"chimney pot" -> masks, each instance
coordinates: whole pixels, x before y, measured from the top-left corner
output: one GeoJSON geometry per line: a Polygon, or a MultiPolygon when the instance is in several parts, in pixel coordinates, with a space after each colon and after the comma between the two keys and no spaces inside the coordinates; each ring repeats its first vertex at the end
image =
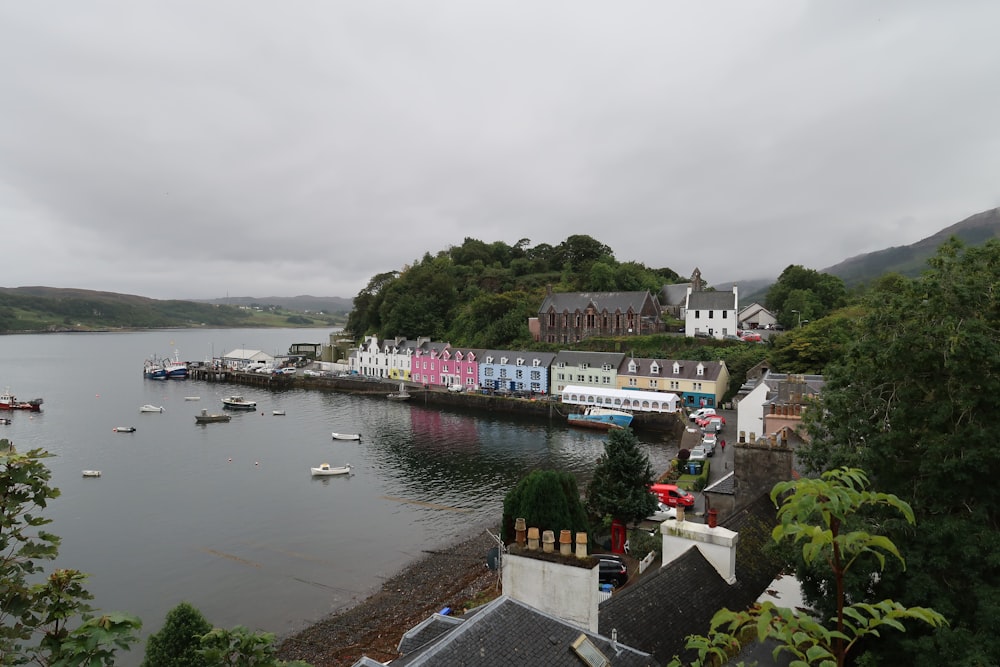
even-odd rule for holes
{"type": "Polygon", "coordinates": [[[570,530],[561,530],[559,539],[560,547],[560,553],[564,555],[570,555],[572,552],[572,534],[570,530]]]}
{"type": "Polygon", "coordinates": [[[579,558],[587,558],[587,547],[588,541],[586,532],[576,532],[576,556],[579,558]]]}
{"type": "Polygon", "coordinates": [[[555,540],[554,531],[550,530],[547,530],[542,533],[543,551],[547,553],[551,553],[554,552],[554,546],[555,540]]]}
{"type": "Polygon", "coordinates": [[[713,508],[708,511],[708,526],[711,528],[715,528],[717,525],[717,510],[713,508]]]}
{"type": "Polygon", "coordinates": [[[527,546],[528,550],[537,550],[539,547],[539,529],[536,527],[529,527],[527,533],[527,546]]]}
{"type": "Polygon", "coordinates": [[[685,519],[685,510],[683,506],[677,504],[676,511],[676,522],[683,522],[685,519]]]}
{"type": "Polygon", "coordinates": [[[515,521],[516,543],[520,546],[524,546],[526,542],[526,520],[523,518],[517,518],[515,521]]]}

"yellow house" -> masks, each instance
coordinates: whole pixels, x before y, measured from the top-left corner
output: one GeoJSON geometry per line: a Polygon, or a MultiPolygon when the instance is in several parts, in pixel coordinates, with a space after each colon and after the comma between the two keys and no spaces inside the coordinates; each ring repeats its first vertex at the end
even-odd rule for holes
{"type": "Polygon", "coordinates": [[[693,409],[700,407],[715,407],[719,405],[728,388],[730,375],[724,361],[701,361],[658,359],[648,359],[629,357],[622,361],[617,374],[617,388],[622,389],[671,392],[681,397],[683,407],[693,409]]]}

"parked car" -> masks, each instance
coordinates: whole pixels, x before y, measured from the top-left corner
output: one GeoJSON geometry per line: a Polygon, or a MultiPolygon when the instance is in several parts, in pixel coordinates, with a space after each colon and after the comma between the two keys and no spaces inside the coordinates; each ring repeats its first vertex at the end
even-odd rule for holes
{"type": "Polygon", "coordinates": [[[679,505],[686,507],[692,507],[695,503],[695,498],[693,494],[673,484],[652,484],[650,490],[658,497],[658,501],[670,507],[675,507],[679,505]]]}
{"type": "Polygon", "coordinates": [[[710,450],[706,449],[703,445],[699,444],[699,445],[690,450],[689,461],[701,461],[705,460],[711,456],[710,450]]]}
{"type": "Polygon", "coordinates": [[[743,336],[742,335],[742,340],[746,342],[762,342],[761,334],[754,332],[745,332],[743,336]]]}
{"type": "Polygon", "coordinates": [[[724,416],[713,413],[700,417],[695,420],[696,425],[703,428],[710,426],[712,421],[717,421],[724,425],[725,425],[726,421],[724,416]]]}
{"type": "Polygon", "coordinates": [[[712,448],[716,447],[718,443],[718,436],[714,433],[707,433],[703,435],[702,443],[701,441],[700,446],[708,446],[712,448]]]}
{"type": "Polygon", "coordinates": [[[463,391],[464,390],[463,385],[459,384],[451,384],[453,385],[449,385],[448,390],[450,392],[458,393],[463,391]]]}
{"type": "Polygon", "coordinates": [[[616,587],[621,587],[629,580],[627,566],[623,557],[617,554],[596,554],[593,556],[599,560],[599,583],[604,584],[610,584],[616,587]]]}
{"type": "Polygon", "coordinates": [[[690,419],[695,420],[702,418],[708,415],[716,415],[716,409],[712,407],[702,407],[690,413],[690,419]]]}
{"type": "Polygon", "coordinates": [[[676,520],[677,516],[677,511],[675,507],[671,507],[663,503],[658,501],[658,507],[657,511],[650,515],[646,520],[662,522],[668,520],[676,520]]]}

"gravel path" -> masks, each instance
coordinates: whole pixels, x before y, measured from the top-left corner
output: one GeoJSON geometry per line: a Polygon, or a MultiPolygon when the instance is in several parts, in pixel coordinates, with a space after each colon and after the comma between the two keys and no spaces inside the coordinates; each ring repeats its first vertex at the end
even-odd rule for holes
{"type": "Polygon", "coordinates": [[[384,583],[380,590],[356,606],[328,617],[304,630],[281,640],[277,656],[282,660],[303,660],[316,667],[349,667],[363,655],[382,662],[398,657],[396,648],[404,632],[444,607],[450,607],[456,615],[468,608],[486,601],[498,595],[497,575],[485,566],[485,555],[496,543],[483,527],[478,533],[440,551],[424,551],[426,555],[384,583]]]}

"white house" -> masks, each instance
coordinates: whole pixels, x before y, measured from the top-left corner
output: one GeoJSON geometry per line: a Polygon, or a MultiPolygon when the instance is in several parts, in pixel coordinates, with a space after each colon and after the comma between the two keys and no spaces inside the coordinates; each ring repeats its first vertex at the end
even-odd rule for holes
{"type": "Polygon", "coordinates": [[[700,335],[720,339],[727,335],[735,335],[739,325],[737,316],[738,298],[738,287],[733,285],[732,291],[698,291],[688,288],[685,310],[685,335],[691,337],[700,335]]]}
{"type": "Polygon", "coordinates": [[[778,322],[774,314],[760,304],[755,302],[747,306],[740,310],[737,318],[741,329],[764,329],[769,328],[778,322]]]}

